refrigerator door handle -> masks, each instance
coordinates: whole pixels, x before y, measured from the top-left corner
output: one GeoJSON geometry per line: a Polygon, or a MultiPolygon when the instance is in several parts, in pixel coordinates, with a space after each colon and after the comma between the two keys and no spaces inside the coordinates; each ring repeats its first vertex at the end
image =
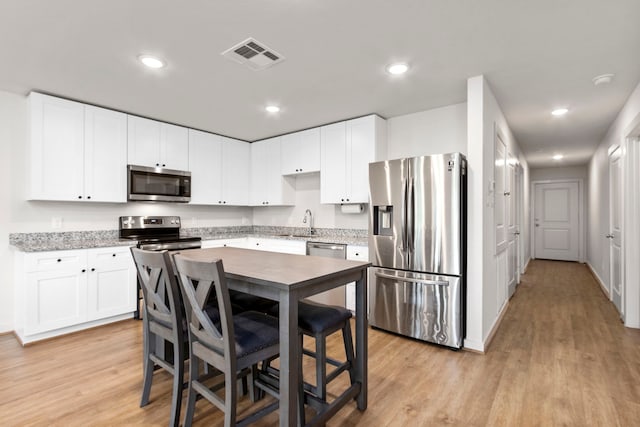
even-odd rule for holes
{"type": "Polygon", "coordinates": [[[395,280],[401,282],[418,283],[427,285],[442,286],[449,286],[449,282],[445,281],[439,281],[429,280],[414,278],[405,278],[383,273],[376,271],[375,276],[377,277],[395,280]]]}
{"type": "Polygon", "coordinates": [[[408,191],[408,180],[405,180],[402,187],[402,222],[401,229],[402,239],[401,250],[406,253],[407,250],[407,227],[408,207],[407,203],[408,191]]]}
{"type": "MultiPolygon", "coordinates": [[[[407,231],[408,249],[411,254],[410,259],[411,260],[413,255],[414,247],[415,220],[415,185],[414,178],[411,178],[408,185],[409,189],[407,199],[407,231]]],[[[411,269],[411,264],[409,266],[411,269]]]]}

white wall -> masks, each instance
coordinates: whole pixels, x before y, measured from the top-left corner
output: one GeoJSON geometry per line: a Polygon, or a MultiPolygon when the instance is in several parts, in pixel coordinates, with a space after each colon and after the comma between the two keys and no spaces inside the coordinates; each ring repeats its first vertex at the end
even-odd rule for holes
{"type": "Polygon", "coordinates": [[[387,159],[392,159],[453,152],[460,152],[467,155],[467,103],[461,103],[443,107],[387,119],[387,159]]]}
{"type": "Polygon", "coordinates": [[[16,175],[23,163],[15,163],[13,154],[14,150],[24,143],[26,131],[26,105],[23,97],[16,95],[0,92],[0,182],[6,183],[0,187],[0,244],[0,332],[13,330],[13,264],[12,255],[8,241],[8,235],[11,229],[12,209],[12,202],[15,198],[16,187],[21,185],[20,177],[16,175]]]}
{"type": "MultiPolygon", "coordinates": [[[[495,249],[494,209],[490,190],[493,179],[494,153],[494,140],[496,131],[500,132],[508,151],[518,159],[523,169],[523,182],[525,190],[530,185],[530,173],[527,162],[511,132],[499,105],[486,79],[482,75],[468,79],[468,141],[469,181],[468,248],[467,319],[467,336],[464,346],[484,352],[487,340],[501,314],[497,299],[498,293],[497,260],[495,249]]],[[[529,212],[529,194],[524,193],[523,213],[529,212]]],[[[528,229],[529,216],[525,215],[523,231],[528,229]]],[[[525,247],[528,246],[529,236],[527,232],[523,236],[525,247]]]]}
{"type": "MultiPolygon", "coordinates": [[[[588,166],[589,185],[588,190],[588,200],[589,212],[587,238],[587,261],[606,288],[610,289],[609,241],[604,236],[609,233],[609,214],[608,210],[609,192],[609,178],[608,151],[610,147],[624,144],[626,135],[630,126],[640,114],[640,83],[635,89],[610,127],[605,137],[599,145],[588,166]]],[[[640,322],[638,308],[640,300],[628,298],[625,310],[628,315],[624,322],[629,326],[640,327],[640,322]]],[[[627,280],[627,286],[633,287],[627,290],[628,295],[637,295],[640,284],[633,280],[627,280]]],[[[630,259],[626,263],[637,263],[638,259],[630,259]]],[[[639,164],[631,167],[639,168],[639,164]]],[[[627,193],[624,197],[630,197],[627,193]]]]}
{"type": "Polygon", "coordinates": [[[586,186],[588,179],[588,165],[581,165],[579,166],[562,166],[546,168],[531,168],[530,172],[531,174],[531,181],[557,180],[570,179],[583,179],[586,186]]]}
{"type": "Polygon", "coordinates": [[[310,209],[313,215],[315,228],[335,228],[368,229],[368,218],[366,206],[363,213],[353,214],[345,214],[341,212],[339,205],[320,204],[320,173],[314,173],[295,177],[295,183],[296,195],[295,206],[279,207],[254,207],[253,212],[253,225],[304,227],[308,226],[302,222],[306,209],[310,209]]]}

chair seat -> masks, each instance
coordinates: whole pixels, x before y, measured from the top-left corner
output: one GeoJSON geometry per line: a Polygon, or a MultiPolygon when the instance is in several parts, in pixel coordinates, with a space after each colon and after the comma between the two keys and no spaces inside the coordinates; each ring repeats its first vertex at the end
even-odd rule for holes
{"type": "Polygon", "coordinates": [[[236,349],[237,357],[241,357],[248,354],[254,353],[262,349],[278,344],[279,340],[279,328],[278,319],[263,313],[252,311],[249,311],[233,316],[233,320],[236,344],[236,349]]]}
{"type": "MultiPolygon", "coordinates": [[[[298,312],[298,324],[299,328],[306,332],[313,334],[317,334],[326,331],[340,329],[344,323],[352,317],[351,311],[341,307],[316,303],[308,300],[299,301],[298,312]]],[[[276,305],[270,309],[268,313],[275,316],[279,315],[279,306],[276,305]]]]}
{"type": "Polygon", "coordinates": [[[319,304],[309,301],[300,301],[298,309],[299,311],[299,318],[298,322],[301,329],[316,334],[324,331],[341,328],[344,323],[349,320],[352,316],[350,311],[342,307],[319,304]]]}

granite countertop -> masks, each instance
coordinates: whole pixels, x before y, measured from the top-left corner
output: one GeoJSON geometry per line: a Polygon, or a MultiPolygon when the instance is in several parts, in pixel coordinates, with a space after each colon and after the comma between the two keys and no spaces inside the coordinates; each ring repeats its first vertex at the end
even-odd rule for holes
{"type": "MultiPolygon", "coordinates": [[[[316,234],[307,236],[307,229],[290,227],[250,226],[235,227],[182,228],[181,235],[200,237],[204,240],[216,240],[251,237],[288,240],[324,242],[363,246],[367,246],[367,230],[351,229],[315,229],[316,234]]],[[[10,245],[23,252],[35,252],[97,248],[102,247],[127,246],[133,246],[138,242],[131,240],[118,238],[118,230],[107,230],[105,231],[90,231],[31,233],[15,233],[9,235],[10,245]]]]}

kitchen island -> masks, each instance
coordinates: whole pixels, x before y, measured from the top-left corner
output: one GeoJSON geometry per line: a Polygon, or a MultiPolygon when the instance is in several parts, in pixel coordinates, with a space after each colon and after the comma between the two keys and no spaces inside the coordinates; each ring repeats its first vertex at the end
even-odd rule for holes
{"type": "Polygon", "coordinates": [[[355,281],[356,287],[355,381],[348,389],[323,409],[313,422],[322,424],[352,399],[356,399],[358,409],[365,410],[367,406],[367,315],[366,311],[367,291],[367,268],[370,264],[365,262],[277,253],[227,247],[189,250],[182,253],[185,257],[200,261],[210,261],[222,258],[229,289],[235,290],[279,301],[280,353],[280,426],[297,426],[297,415],[298,383],[303,380],[299,376],[301,358],[298,343],[298,300],[355,281]]]}

